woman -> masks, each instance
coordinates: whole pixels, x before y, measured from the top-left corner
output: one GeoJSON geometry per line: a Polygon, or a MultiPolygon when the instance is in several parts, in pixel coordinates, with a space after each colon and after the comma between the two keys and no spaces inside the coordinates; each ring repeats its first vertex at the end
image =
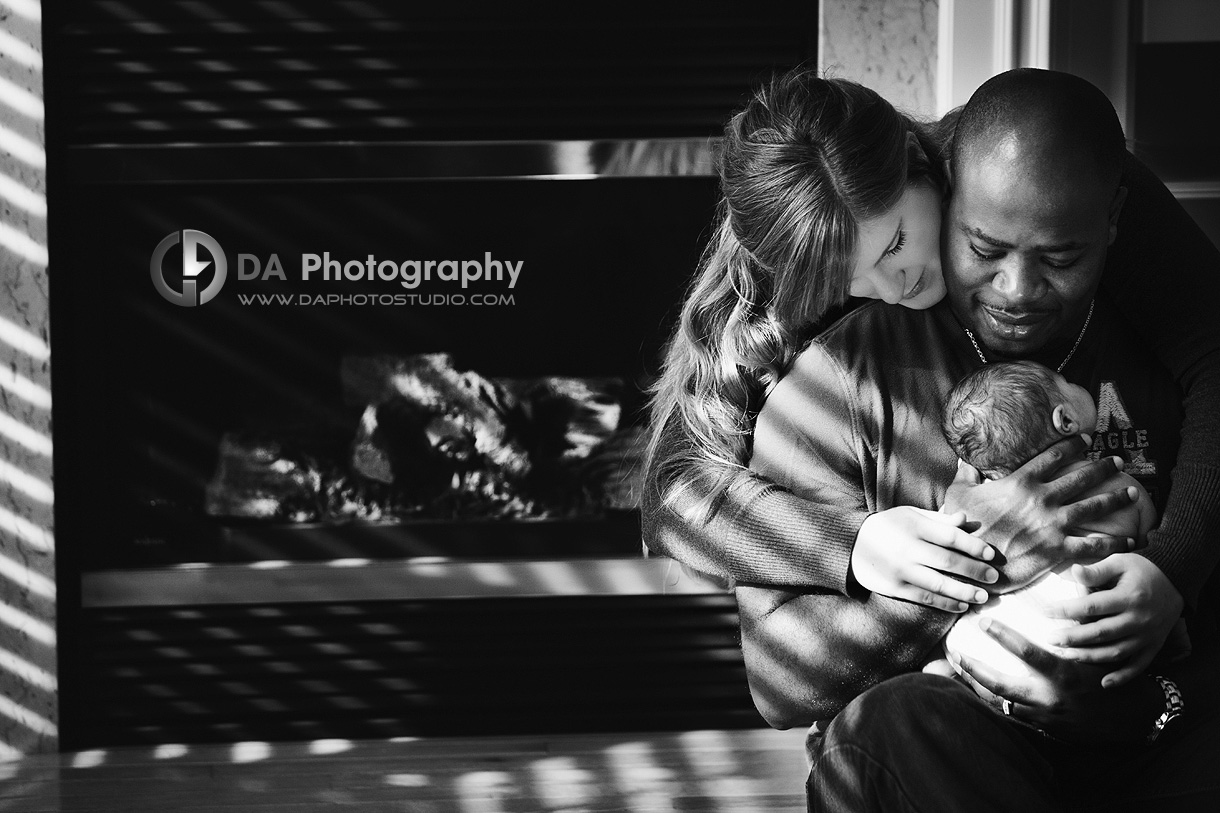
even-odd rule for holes
{"type": "MultiPolygon", "coordinates": [[[[783,75],[764,88],[727,124],[720,162],[722,193],[718,226],[683,311],[652,401],[654,429],[649,480],[663,495],[664,511],[680,511],[693,525],[716,516],[733,487],[758,488],[746,470],[753,419],[767,386],[776,382],[803,344],[853,296],[875,298],[917,309],[935,305],[946,293],[939,262],[940,208],[944,185],[936,145],[924,129],[867,88],[845,80],[823,79],[804,71],[783,75]]],[[[911,508],[895,508],[859,523],[861,518],[807,504],[800,508],[773,490],[763,510],[772,516],[813,511],[820,527],[819,544],[787,535],[775,552],[804,548],[800,561],[812,567],[801,582],[843,591],[847,574],[843,561],[852,556],[851,577],[868,589],[908,598],[911,592],[887,582],[872,562],[928,558],[931,546],[955,546],[976,557],[987,547],[955,527],[963,520],[911,508]]],[[[767,560],[738,561],[732,532],[723,549],[712,547],[709,558],[687,558],[678,550],[665,551],[702,570],[742,580],[791,584],[785,561],[778,570],[760,571],[767,560]]],[[[958,610],[960,601],[986,601],[986,593],[955,581],[937,605],[958,610]]],[[[973,578],[983,576],[978,561],[956,554],[950,572],[973,578]]]]}
{"type": "MultiPolygon", "coordinates": [[[[959,580],[942,580],[938,572],[983,582],[993,580],[987,547],[955,527],[963,520],[904,507],[873,514],[805,502],[747,471],[753,417],[767,391],[808,339],[835,319],[852,296],[881,299],[913,308],[928,308],[944,295],[938,247],[942,185],[937,141],[874,93],[854,83],[795,72],[769,82],[726,126],[720,169],[723,195],[718,227],[681,314],[652,403],[654,430],[643,506],[645,544],[704,572],[747,582],[823,587],[846,593],[853,585],[955,611],[987,598],[984,592],[959,580]]],[[[1220,258],[1155,178],[1132,159],[1123,173],[1138,215],[1125,211],[1102,284],[1189,394],[1180,460],[1161,531],[1190,553],[1172,557],[1178,569],[1167,574],[1189,604],[1217,561],[1210,535],[1220,529],[1217,507],[1189,498],[1220,473],[1220,329],[1212,318],[1183,319],[1183,285],[1215,286],[1220,258]],[[1173,286],[1140,272],[1152,261],[1182,276],[1173,286]]]]}

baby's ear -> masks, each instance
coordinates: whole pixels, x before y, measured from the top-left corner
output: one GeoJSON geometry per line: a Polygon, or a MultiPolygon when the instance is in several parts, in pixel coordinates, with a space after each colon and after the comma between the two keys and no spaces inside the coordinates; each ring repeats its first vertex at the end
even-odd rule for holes
{"type": "Polygon", "coordinates": [[[1073,417],[1068,412],[1064,404],[1059,404],[1054,409],[1052,415],[1052,423],[1057,432],[1064,436],[1067,436],[1080,434],[1081,428],[1073,417]]]}

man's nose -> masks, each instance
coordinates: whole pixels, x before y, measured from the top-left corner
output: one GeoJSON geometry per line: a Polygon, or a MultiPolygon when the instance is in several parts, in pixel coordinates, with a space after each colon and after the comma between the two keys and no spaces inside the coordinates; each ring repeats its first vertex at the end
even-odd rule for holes
{"type": "Polygon", "coordinates": [[[1044,292],[1045,281],[1036,260],[1032,258],[1025,258],[1015,254],[1010,254],[1000,261],[1000,266],[992,282],[993,288],[1005,297],[1008,302],[1018,302],[1039,299],[1044,292]]]}

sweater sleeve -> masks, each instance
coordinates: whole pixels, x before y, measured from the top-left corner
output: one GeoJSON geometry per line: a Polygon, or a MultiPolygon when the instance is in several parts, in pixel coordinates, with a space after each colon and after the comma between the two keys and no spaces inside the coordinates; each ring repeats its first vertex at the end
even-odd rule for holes
{"type": "Polygon", "coordinates": [[[735,590],[739,610],[742,648],[751,694],[760,713],[775,728],[803,726],[835,716],[860,693],[892,676],[918,670],[933,654],[940,654],[939,642],[959,616],[870,592],[859,598],[815,590],[793,592],[775,588],[741,584],[735,590]]]}
{"type": "MultiPolygon", "coordinates": [[[[680,491],[665,495],[656,473],[685,443],[683,428],[674,421],[667,427],[657,456],[646,476],[642,511],[645,546],[652,552],[670,556],[697,570],[737,582],[826,589],[842,594],[847,593],[851,554],[859,528],[869,514],[860,491],[858,471],[832,478],[832,470],[851,467],[856,460],[849,426],[839,433],[834,455],[823,454],[806,440],[817,419],[818,412],[846,414],[838,395],[826,396],[827,391],[801,387],[795,367],[768,399],[756,426],[753,469],[766,446],[768,462],[760,468],[765,477],[744,468],[731,469],[728,486],[716,500],[710,513],[697,510],[714,488],[712,475],[698,479],[680,491]],[[830,458],[843,462],[837,468],[830,458]]],[[[819,347],[809,359],[816,363],[823,358],[819,347]]]]}
{"type": "Polygon", "coordinates": [[[1114,299],[1122,316],[1173,375],[1184,395],[1184,415],[1180,449],[1164,514],[1142,553],[1164,572],[1192,608],[1197,602],[1198,594],[1220,558],[1220,321],[1214,312],[1220,300],[1220,254],[1157,177],[1132,156],[1123,170],[1128,193],[1101,285],[1114,299]]]}
{"type": "Polygon", "coordinates": [[[667,426],[655,460],[646,473],[641,508],[642,533],[647,551],[671,557],[701,572],[730,581],[820,588],[846,593],[851,554],[857,532],[867,513],[818,504],[804,499],[743,467],[721,467],[729,479],[727,488],[706,513],[702,508],[715,488],[711,473],[695,479],[683,489],[665,492],[656,473],[665,460],[675,455],[683,440],[683,430],[672,423],[667,426]]]}
{"type": "MultiPolygon", "coordinates": [[[[874,593],[842,595],[814,589],[788,590],[742,583],[736,588],[743,653],[752,697],[766,720],[776,727],[802,726],[834,716],[857,695],[886,678],[917,669],[934,652],[956,615],[874,593]]],[[[881,434],[874,410],[878,406],[831,355],[815,342],[797,360],[793,368],[768,399],[756,425],[754,455],[750,465],[804,498],[839,506],[844,515],[860,515],[878,500],[872,489],[875,452],[872,440],[881,434]]]]}

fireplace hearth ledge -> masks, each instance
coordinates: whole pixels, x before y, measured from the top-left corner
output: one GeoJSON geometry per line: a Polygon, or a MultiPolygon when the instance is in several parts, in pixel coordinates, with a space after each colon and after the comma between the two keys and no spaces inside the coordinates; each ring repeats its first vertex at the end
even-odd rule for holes
{"type": "Polygon", "coordinates": [[[499,560],[477,561],[429,557],[394,560],[339,559],[328,561],[291,562],[271,560],[239,564],[188,563],[163,567],[95,571],[82,575],[82,607],[89,608],[402,600],[568,596],[692,595],[724,593],[723,586],[664,557],[641,558],[637,556],[558,560],[499,560]]]}

